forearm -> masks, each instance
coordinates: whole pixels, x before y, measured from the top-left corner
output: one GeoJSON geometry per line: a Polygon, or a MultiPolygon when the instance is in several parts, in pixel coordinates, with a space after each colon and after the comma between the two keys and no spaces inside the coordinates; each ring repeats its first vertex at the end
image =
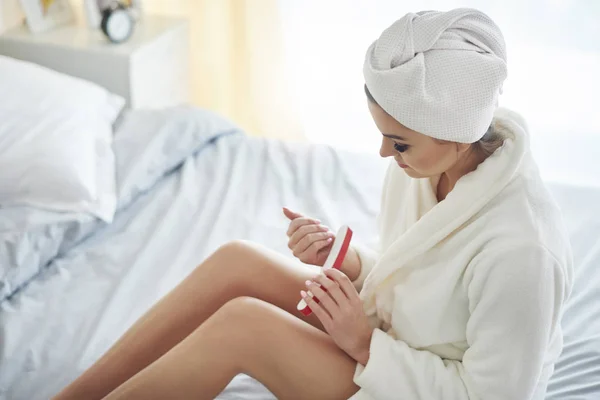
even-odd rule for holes
{"type": "Polygon", "coordinates": [[[360,365],[366,366],[369,360],[370,356],[370,348],[373,332],[374,331],[370,331],[368,335],[363,339],[361,339],[357,348],[350,356],[356,360],[360,365]]]}

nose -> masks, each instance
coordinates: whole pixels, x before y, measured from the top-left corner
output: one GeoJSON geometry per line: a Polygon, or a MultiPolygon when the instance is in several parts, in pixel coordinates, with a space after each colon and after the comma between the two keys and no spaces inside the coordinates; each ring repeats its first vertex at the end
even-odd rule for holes
{"type": "Polygon", "coordinates": [[[395,151],[394,147],[393,142],[391,139],[384,137],[383,136],[382,140],[379,153],[382,158],[390,157],[395,155],[395,151]]]}

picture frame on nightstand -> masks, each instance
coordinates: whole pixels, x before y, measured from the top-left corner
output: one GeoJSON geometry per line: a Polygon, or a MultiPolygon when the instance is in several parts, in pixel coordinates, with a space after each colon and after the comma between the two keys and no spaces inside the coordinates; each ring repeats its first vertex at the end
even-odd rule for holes
{"type": "Polygon", "coordinates": [[[25,15],[28,28],[34,33],[38,33],[46,31],[61,25],[74,21],[74,13],[69,0],[20,0],[21,6],[25,15]]]}

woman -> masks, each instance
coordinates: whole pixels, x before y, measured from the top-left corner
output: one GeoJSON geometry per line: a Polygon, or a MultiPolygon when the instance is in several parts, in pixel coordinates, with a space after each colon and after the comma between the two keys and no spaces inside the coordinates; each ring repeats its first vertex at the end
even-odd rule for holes
{"type": "MultiPolygon", "coordinates": [[[[312,266],[291,262],[282,256],[251,243],[235,242],[225,245],[203,262],[178,286],[142,317],[100,360],[55,398],[60,399],[213,399],[237,373],[247,373],[265,384],[278,398],[285,399],[521,399],[542,399],[562,344],[559,320],[571,287],[571,257],[558,211],[543,185],[529,151],[526,127],[519,115],[496,108],[506,72],[505,44],[500,31],[490,18],[476,10],[460,9],[451,11],[408,14],[388,28],[367,51],[364,70],[369,109],[382,135],[381,157],[393,157],[385,179],[379,223],[381,243],[377,252],[356,248],[351,250],[340,270],[320,274],[312,266]],[[305,318],[295,308],[301,293],[315,313],[305,318]],[[308,289],[321,301],[317,304],[305,295],[308,289]]],[[[330,249],[332,233],[318,221],[284,209],[291,222],[287,233],[293,254],[306,264],[322,265],[330,249]]]]}

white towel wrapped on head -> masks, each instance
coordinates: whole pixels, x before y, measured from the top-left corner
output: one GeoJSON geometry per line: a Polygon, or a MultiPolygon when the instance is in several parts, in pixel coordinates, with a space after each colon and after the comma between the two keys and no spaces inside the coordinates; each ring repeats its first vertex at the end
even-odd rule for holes
{"type": "Polygon", "coordinates": [[[439,139],[464,143],[472,143],[481,139],[489,127],[498,104],[498,97],[507,74],[505,42],[500,29],[487,15],[475,9],[457,9],[446,12],[428,11],[408,14],[390,26],[367,50],[364,67],[364,75],[367,88],[379,105],[389,114],[405,126],[420,133],[439,139]]]}

